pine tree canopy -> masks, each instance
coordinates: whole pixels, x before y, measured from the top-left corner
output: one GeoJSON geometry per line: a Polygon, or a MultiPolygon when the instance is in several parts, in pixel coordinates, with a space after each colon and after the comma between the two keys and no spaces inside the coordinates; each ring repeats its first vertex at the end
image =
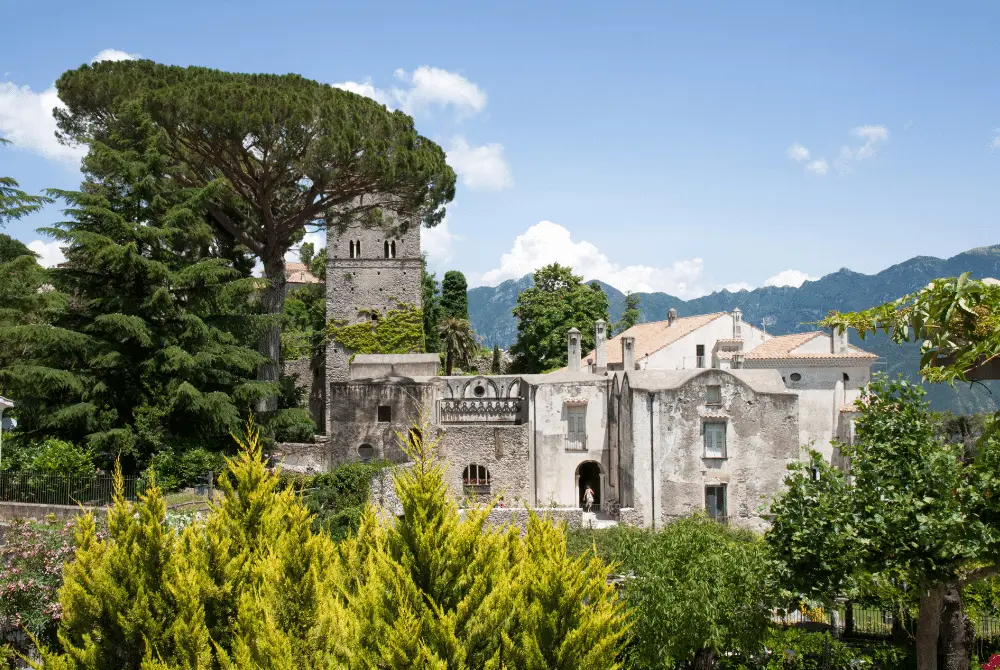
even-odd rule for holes
{"type": "MultiPolygon", "coordinates": [[[[19,182],[8,176],[0,175],[0,227],[12,220],[21,218],[39,209],[45,204],[52,201],[49,197],[37,195],[31,195],[19,189],[19,182]]],[[[0,136],[0,146],[11,143],[0,136]]]]}
{"type": "MultiPolygon", "coordinates": [[[[444,205],[454,197],[455,173],[446,163],[444,150],[416,132],[412,118],[399,111],[392,112],[371,99],[294,75],[238,74],[197,67],[166,66],[147,60],[93,63],[63,74],[56,85],[66,108],[55,111],[63,140],[88,143],[92,152],[101,150],[137,112],[158,130],[163,141],[158,147],[173,182],[202,191],[212,223],[261,260],[269,286],[262,291],[262,304],[268,313],[281,314],[284,296],[284,253],[304,235],[306,225],[383,224],[383,208],[404,215],[402,226],[413,217],[432,227],[444,218],[444,205]]],[[[260,350],[267,360],[259,370],[260,380],[275,382],[279,379],[280,320],[265,328],[260,350]]],[[[274,410],[273,398],[260,409],[274,410]]]]}
{"type": "Polygon", "coordinates": [[[251,345],[262,328],[250,302],[260,281],[243,277],[227,261],[212,254],[213,233],[204,209],[213,188],[183,188],[167,177],[158,146],[163,136],[140,116],[132,116],[132,126],[121,123],[108,151],[98,144],[85,161],[86,180],[79,191],[58,193],[68,204],[68,219],[47,232],[66,244],[66,264],[49,272],[51,282],[69,304],[49,322],[16,323],[0,328],[0,350],[18,352],[0,372],[5,391],[18,399],[19,440],[55,437],[90,446],[105,462],[124,452],[143,461],[153,453],[171,445],[221,447],[255,400],[277,390],[254,379],[262,358],[251,345]]]}
{"type": "Polygon", "coordinates": [[[384,519],[369,505],[357,533],[340,543],[312,530],[310,517],[293,489],[279,489],[279,477],[264,467],[258,433],[251,423],[219,484],[224,495],[206,517],[177,532],[166,525],[163,495],[153,486],[133,505],[119,495],[109,515],[108,538],[98,538],[90,515],[79,525],[77,558],[67,566],[60,599],[64,613],[58,634],[63,651],[42,651],[45,670],[208,668],[323,668],[574,669],[602,670],[616,668],[628,628],[626,611],[607,581],[609,567],[593,556],[568,558],[564,528],[532,515],[524,537],[514,528],[498,529],[486,524],[490,508],[473,508],[462,515],[449,494],[435,442],[409,443],[414,464],[395,473],[396,489],[404,511],[400,519],[384,519]]]}

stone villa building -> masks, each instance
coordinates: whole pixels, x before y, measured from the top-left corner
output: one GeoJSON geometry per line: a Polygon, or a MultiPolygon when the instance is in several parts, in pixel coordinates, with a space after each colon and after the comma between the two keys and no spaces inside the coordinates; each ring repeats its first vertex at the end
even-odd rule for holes
{"type": "MultiPolygon", "coordinates": [[[[507,507],[552,508],[579,519],[583,490],[590,485],[603,515],[651,527],[698,510],[756,529],[766,525],[761,513],[787,473],[786,465],[800,458],[809,444],[834,461],[838,457],[830,440],[850,440],[855,399],[869,380],[876,357],[849,344],[847,336],[818,331],[775,337],[743,321],[739,310],[678,318],[672,309],[663,321],[639,324],[613,338],[607,338],[603,321],[596,324],[596,350],[583,354],[579,330],[567,332],[568,367],[546,375],[440,376],[437,354],[356,355],[334,344],[328,347],[326,366],[326,441],[311,449],[285,451],[285,467],[321,470],[351,459],[384,458],[400,464],[406,460],[398,435],[408,435],[417,420],[439,437],[452,491],[459,497],[503,497],[507,507]]],[[[327,316],[351,323],[377,317],[399,303],[419,304],[421,293],[420,228],[414,225],[389,234],[381,229],[330,229],[328,235],[327,316]]]]}

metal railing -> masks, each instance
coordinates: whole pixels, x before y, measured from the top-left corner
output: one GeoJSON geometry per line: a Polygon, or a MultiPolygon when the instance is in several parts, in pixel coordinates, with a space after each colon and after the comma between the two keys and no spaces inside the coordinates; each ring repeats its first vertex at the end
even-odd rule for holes
{"type": "MultiPolygon", "coordinates": [[[[112,475],[105,474],[83,475],[58,475],[36,472],[0,472],[0,502],[30,503],[54,505],[67,505],[106,506],[111,504],[114,492],[114,479],[112,475]]],[[[135,500],[142,489],[142,484],[137,477],[123,477],[124,496],[130,500],[135,500]]]]}

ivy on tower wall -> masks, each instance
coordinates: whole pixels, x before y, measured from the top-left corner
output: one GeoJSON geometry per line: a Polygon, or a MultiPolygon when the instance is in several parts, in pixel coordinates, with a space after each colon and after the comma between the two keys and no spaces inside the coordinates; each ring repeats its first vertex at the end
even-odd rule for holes
{"type": "Polygon", "coordinates": [[[351,361],[356,354],[388,354],[421,353],[424,349],[424,327],[422,310],[414,304],[398,303],[383,316],[378,310],[362,309],[358,310],[359,315],[369,317],[366,320],[349,325],[339,320],[330,320],[327,329],[328,340],[339,343],[344,348],[352,352],[351,361]]]}

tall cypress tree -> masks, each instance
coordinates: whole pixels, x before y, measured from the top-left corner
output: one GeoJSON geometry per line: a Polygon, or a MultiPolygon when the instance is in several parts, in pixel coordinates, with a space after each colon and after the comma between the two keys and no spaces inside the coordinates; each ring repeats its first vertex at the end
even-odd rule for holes
{"type": "Polygon", "coordinates": [[[122,124],[91,151],[85,161],[85,180],[79,191],[55,193],[69,203],[68,220],[46,231],[66,244],[67,263],[51,271],[53,285],[68,297],[68,308],[50,324],[20,324],[0,329],[0,348],[16,347],[21,355],[0,371],[5,388],[18,402],[21,439],[54,436],[89,445],[108,459],[124,453],[141,460],[162,448],[221,447],[252,401],[276,392],[274,385],[253,380],[263,358],[252,345],[262,326],[250,312],[258,280],[241,276],[230,261],[216,256],[215,240],[204,206],[212,188],[182,188],[172,179],[160,150],[162,135],[138,114],[131,124],[122,124]]]}
{"type": "Polygon", "coordinates": [[[422,308],[424,324],[424,333],[425,341],[424,350],[429,353],[436,353],[441,351],[440,324],[442,317],[441,299],[437,280],[434,273],[427,272],[427,262],[426,257],[422,257],[422,308]]]}
{"type": "Polygon", "coordinates": [[[469,321],[468,311],[467,282],[463,272],[453,270],[445,273],[441,285],[442,291],[441,304],[443,313],[441,317],[469,321]]]}

